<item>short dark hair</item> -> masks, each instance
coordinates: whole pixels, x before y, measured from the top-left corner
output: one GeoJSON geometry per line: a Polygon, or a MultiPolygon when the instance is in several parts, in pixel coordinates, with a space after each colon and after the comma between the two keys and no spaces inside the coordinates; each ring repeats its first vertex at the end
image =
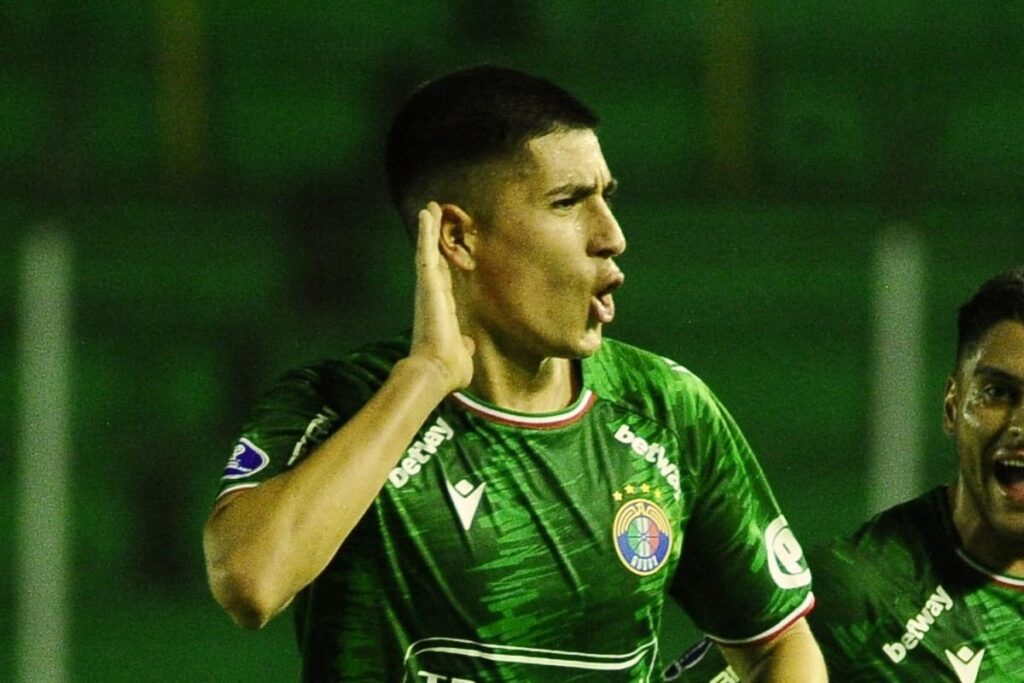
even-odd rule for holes
{"type": "Polygon", "coordinates": [[[1019,265],[995,276],[983,283],[974,296],[959,309],[958,320],[958,336],[956,362],[957,369],[966,356],[975,350],[983,337],[991,327],[1005,320],[1011,320],[1024,323],[1024,265],[1019,265]]]}
{"type": "Polygon", "coordinates": [[[393,120],[386,142],[386,167],[392,200],[408,225],[420,206],[408,206],[412,202],[426,201],[432,198],[414,196],[429,189],[431,184],[448,179],[476,164],[510,156],[519,152],[527,141],[560,130],[595,129],[599,119],[590,109],[563,89],[547,80],[517,70],[491,65],[479,65],[456,71],[421,85],[405,100],[393,120]]]}

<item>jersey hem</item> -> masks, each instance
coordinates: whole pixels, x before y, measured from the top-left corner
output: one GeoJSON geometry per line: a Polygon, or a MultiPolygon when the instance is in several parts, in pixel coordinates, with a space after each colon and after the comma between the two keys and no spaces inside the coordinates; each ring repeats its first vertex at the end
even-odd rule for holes
{"type": "Polygon", "coordinates": [[[815,598],[813,593],[809,592],[803,602],[793,611],[774,626],[754,636],[748,638],[734,639],[726,638],[707,633],[707,637],[720,644],[729,646],[742,645],[754,645],[766,643],[780,635],[796,622],[812,611],[815,605],[815,598]]]}
{"type": "Polygon", "coordinates": [[[228,493],[240,490],[257,487],[261,482],[246,482],[231,485],[222,490],[217,496],[215,500],[218,500],[228,493]]]}

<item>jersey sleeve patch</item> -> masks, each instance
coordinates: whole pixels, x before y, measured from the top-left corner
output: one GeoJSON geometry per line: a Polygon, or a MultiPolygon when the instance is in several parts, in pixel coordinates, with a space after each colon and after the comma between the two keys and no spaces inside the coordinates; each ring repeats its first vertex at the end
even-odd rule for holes
{"type": "Polygon", "coordinates": [[[764,535],[767,552],[768,565],[772,578],[779,587],[785,589],[793,589],[811,585],[811,573],[804,559],[804,553],[798,541],[788,525],[785,516],[779,515],[767,528],[764,535]]]}
{"type": "Polygon", "coordinates": [[[269,456],[261,449],[246,438],[241,438],[235,447],[222,476],[225,480],[235,480],[249,477],[263,470],[270,462],[269,456]]]}

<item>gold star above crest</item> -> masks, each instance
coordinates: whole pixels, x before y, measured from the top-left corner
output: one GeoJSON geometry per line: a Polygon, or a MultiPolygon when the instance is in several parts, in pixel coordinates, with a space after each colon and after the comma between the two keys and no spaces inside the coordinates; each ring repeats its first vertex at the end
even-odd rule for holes
{"type": "Polygon", "coordinates": [[[618,491],[614,491],[612,495],[613,495],[613,499],[617,502],[621,502],[623,498],[623,494],[622,493],[618,491]]]}
{"type": "Polygon", "coordinates": [[[625,492],[628,494],[634,494],[636,489],[636,487],[635,486],[631,484],[627,484],[624,488],[625,488],[625,492]]]}
{"type": "Polygon", "coordinates": [[[644,483],[641,487],[641,491],[644,493],[648,493],[651,491],[651,487],[648,483],[644,483]]]}
{"type": "Polygon", "coordinates": [[[654,494],[654,498],[659,500],[662,496],[661,492],[659,489],[655,489],[654,494]]]}

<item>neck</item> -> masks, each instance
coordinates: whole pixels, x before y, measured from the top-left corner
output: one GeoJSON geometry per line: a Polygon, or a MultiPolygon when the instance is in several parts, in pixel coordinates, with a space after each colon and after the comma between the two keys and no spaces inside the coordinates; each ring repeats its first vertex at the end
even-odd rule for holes
{"type": "Polygon", "coordinates": [[[953,522],[964,550],[971,556],[983,564],[999,573],[1016,577],[1024,577],[1024,542],[1010,542],[998,535],[980,512],[977,506],[965,492],[958,479],[948,486],[948,496],[952,513],[953,522]]]}
{"type": "Polygon", "coordinates": [[[580,383],[578,364],[566,358],[551,358],[533,359],[521,357],[516,358],[502,353],[493,345],[478,341],[474,359],[474,374],[469,388],[472,393],[500,407],[525,413],[555,412],[571,404],[579,393],[580,383]]]}

